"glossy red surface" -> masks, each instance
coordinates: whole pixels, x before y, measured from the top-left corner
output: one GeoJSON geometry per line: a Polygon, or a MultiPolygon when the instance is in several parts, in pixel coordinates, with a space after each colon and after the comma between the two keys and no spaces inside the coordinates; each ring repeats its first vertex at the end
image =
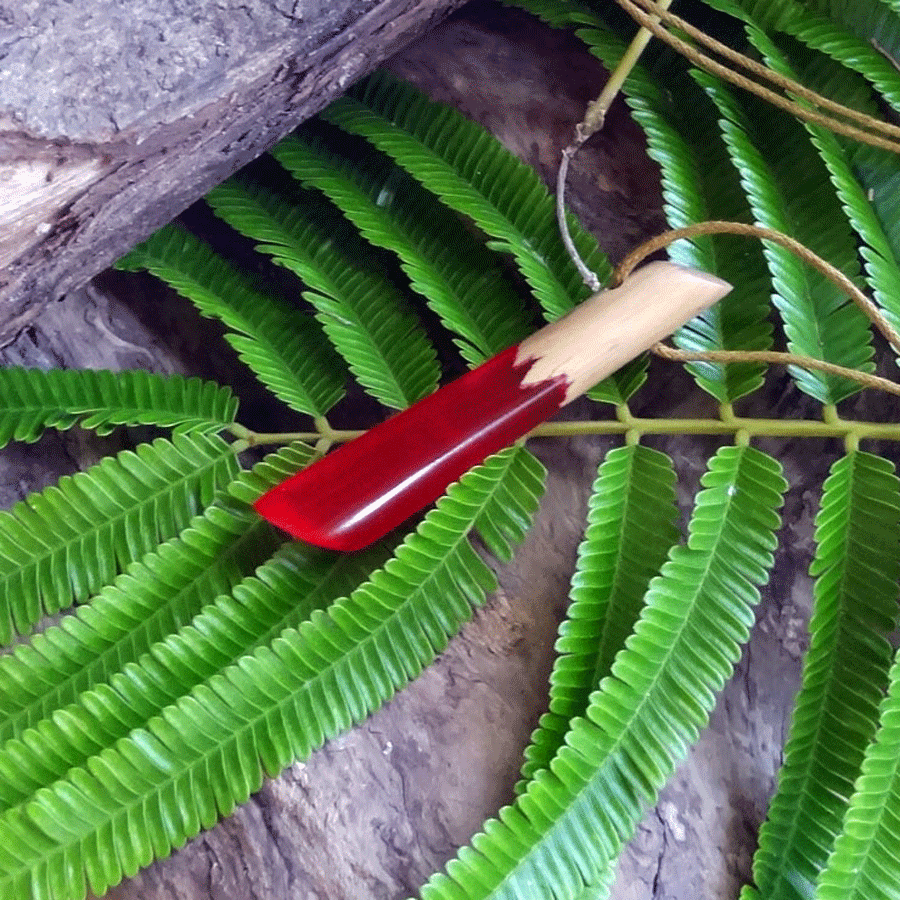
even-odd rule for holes
{"type": "Polygon", "coordinates": [[[296,538],[318,546],[345,551],[363,549],[438,498],[449,484],[490,455],[515,441],[558,410],[563,403],[567,385],[563,376],[524,387],[521,383],[531,364],[514,365],[517,347],[512,347],[331,453],[262,496],[254,506],[261,515],[296,538]]]}

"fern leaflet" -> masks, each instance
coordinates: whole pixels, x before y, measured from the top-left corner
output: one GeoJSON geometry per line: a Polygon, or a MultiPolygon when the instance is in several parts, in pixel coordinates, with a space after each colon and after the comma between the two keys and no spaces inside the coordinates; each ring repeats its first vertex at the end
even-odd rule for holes
{"type": "MultiPolygon", "coordinates": [[[[670,227],[675,228],[711,219],[746,220],[750,217],[747,202],[721,140],[714,139],[715,121],[710,103],[687,78],[682,67],[670,67],[666,73],[667,91],[660,90],[642,67],[636,66],[622,87],[635,118],[647,135],[649,155],[661,166],[665,213],[670,227]]],[[[755,245],[729,235],[711,235],[673,244],[668,254],[674,261],[716,274],[733,285],[732,293],[686,325],[673,338],[678,346],[689,351],[728,350],[763,350],[771,348],[771,328],[767,320],[769,310],[768,279],[762,254],[755,245]]],[[[763,367],[755,364],[728,365],[701,363],[688,366],[704,389],[722,402],[732,402],[756,390],[762,383],[763,367]]],[[[614,65],[625,51],[625,45],[607,31],[583,28],[577,33],[608,68],[614,65]]]]}
{"type": "Polygon", "coordinates": [[[162,713],[51,786],[39,790],[27,805],[10,810],[0,818],[0,896],[81,898],[87,887],[101,895],[109,886],[228,813],[260,785],[264,770],[272,774],[373,710],[433,658],[494,583],[490,571],[473,550],[467,536],[488,521],[506,542],[520,540],[525,526],[516,510],[527,504],[533,511],[541,488],[541,466],[522,448],[513,448],[491,458],[454,485],[389,563],[347,597],[207,680],[162,713]]]}
{"type": "Polygon", "coordinates": [[[881,704],[879,726],[874,742],[867,748],[860,776],[844,820],[842,833],[837,838],[834,849],[819,880],[814,900],[886,900],[898,897],[898,883],[896,874],[900,869],[900,854],[897,843],[897,823],[900,818],[900,655],[895,660],[890,672],[888,693],[881,704]]]}
{"type": "MultiPolygon", "coordinates": [[[[388,155],[449,206],[472,219],[492,240],[489,246],[511,254],[549,320],[558,319],[588,294],[562,243],[555,220],[554,203],[533,172],[479,126],[450,109],[433,103],[414,89],[380,72],[323,112],[323,119],[349,132],[363,136],[388,155]]],[[[589,396],[610,403],[624,403],[643,382],[643,364],[635,363],[602,382],[589,396]]],[[[611,274],[610,265],[593,239],[570,217],[573,238],[586,263],[606,282],[611,274]]]]}
{"type": "Polygon", "coordinates": [[[754,877],[760,897],[804,900],[808,895],[805,885],[814,884],[832,849],[835,836],[839,831],[866,746],[874,736],[880,699],[885,691],[892,653],[887,639],[896,621],[896,586],[900,571],[900,483],[886,459],[856,451],[838,461],[825,485],[816,534],[818,550],[810,572],[816,576],[815,607],[810,627],[811,639],[777,792],[760,835],[759,848],[754,859],[754,877]]]}
{"type": "Polygon", "coordinates": [[[52,613],[90,596],[130,563],[182,529],[199,510],[211,501],[213,494],[237,473],[237,460],[227,443],[210,435],[175,435],[172,441],[162,439],[104,460],[86,472],[62,478],[57,486],[32,495],[0,516],[0,634],[7,643],[13,632],[25,633],[46,613],[52,613]]]}
{"type": "Polygon", "coordinates": [[[36,441],[47,428],[67,429],[75,425],[107,435],[117,425],[152,425],[175,428],[179,431],[215,432],[234,421],[238,402],[228,387],[178,375],[164,376],[141,371],[42,370],[8,367],[0,369],[0,448],[12,441],[36,441]]]}
{"type": "Polygon", "coordinates": [[[255,513],[250,504],[263,492],[308,463],[313,451],[300,444],[269,455],[250,472],[245,472],[181,533],[132,565],[88,603],[0,661],[0,742],[15,736],[73,700],[81,693],[107,680],[171,632],[190,622],[203,604],[219,594],[230,592],[236,583],[272,554],[285,539],[255,513]]]}
{"type": "Polygon", "coordinates": [[[513,806],[506,807],[447,867],[447,874],[434,876],[422,891],[423,900],[505,898],[541,895],[559,900],[578,897],[586,884],[594,884],[634,830],[645,802],[651,801],[705,721],[748,636],[758,592],[755,586],[766,580],[776,542],[777,510],[786,487],[775,461],[754,449],[730,447],[721,449],[711,463],[693,515],[688,547],[674,547],[660,577],[652,582],[644,610],[625,651],[617,657],[611,673],[591,699],[586,718],[574,720],[563,747],[547,769],[540,770],[513,806]]]}
{"type": "Polygon", "coordinates": [[[85,763],[212,676],[256,648],[269,643],[284,629],[301,623],[316,609],[321,609],[365,579],[368,568],[385,555],[381,548],[360,556],[318,553],[296,542],[283,547],[253,575],[237,583],[231,593],[207,604],[191,623],[150,647],[148,652],[43,721],[34,730],[0,746],[0,811],[10,809],[28,800],[31,794],[65,776],[66,772],[85,763]]]}
{"type": "Polygon", "coordinates": [[[203,315],[221,320],[230,331],[225,337],[265,386],[290,407],[312,416],[323,416],[342,395],[342,375],[336,359],[329,351],[314,320],[275,297],[258,289],[250,279],[194,236],[180,228],[170,225],[159,231],[120,260],[116,267],[131,271],[145,269],[165,281],[195,304],[203,315]]]}
{"type": "Polygon", "coordinates": [[[423,296],[448,328],[461,336],[455,341],[467,363],[474,366],[524,338],[531,331],[522,301],[483,245],[461,227],[459,220],[386,157],[362,141],[347,148],[350,137],[343,135],[341,144],[325,141],[329,134],[310,122],[299,133],[275,146],[272,154],[305,185],[317,188],[333,201],[366,239],[397,254],[413,288],[423,296]]]}
{"type": "MultiPolygon", "coordinates": [[[[751,124],[759,116],[752,116],[736,102],[730,90],[704,73],[696,72],[695,77],[723,113],[720,126],[758,222],[794,236],[852,277],[859,271],[855,243],[836,198],[820,189],[827,172],[814,154],[802,126],[767,108],[765,135],[751,124]]],[[[766,243],[766,256],[773,279],[773,300],[781,314],[791,351],[865,371],[872,371],[872,346],[866,316],[840,291],[782,247],[766,243]]],[[[790,371],[799,388],[824,403],[833,404],[859,391],[859,385],[837,376],[824,375],[793,367],[790,371]]]]}
{"type": "Polygon", "coordinates": [[[217,215],[241,232],[262,243],[256,247],[295,273],[311,288],[303,296],[314,305],[326,334],[363,387],[384,405],[402,410],[435,389],[439,376],[435,352],[393,283],[379,274],[377,260],[346,224],[313,193],[289,198],[262,183],[232,179],[212,191],[207,198],[217,215]],[[355,253],[344,252],[347,247],[357,248],[355,253]]]}
{"type": "Polygon", "coordinates": [[[557,656],[550,681],[549,712],[543,716],[526,752],[522,773],[524,780],[546,766],[559,749],[572,718],[585,714],[590,694],[610,671],[615,654],[622,648],[639,615],[650,580],[658,571],[677,538],[674,475],[670,458],[648,448],[637,445],[612,450],[600,468],[591,494],[585,537],[579,549],[569,606],[556,643],[557,656]]]}

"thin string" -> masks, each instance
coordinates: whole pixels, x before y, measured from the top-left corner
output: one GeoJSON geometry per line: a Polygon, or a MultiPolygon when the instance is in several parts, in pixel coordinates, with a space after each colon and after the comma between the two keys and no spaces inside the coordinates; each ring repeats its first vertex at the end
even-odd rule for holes
{"type": "MultiPolygon", "coordinates": [[[[900,141],[885,138],[799,104],[721,64],[689,43],[673,35],[662,22],[670,23],[693,33],[697,40],[709,46],[723,47],[728,58],[739,59],[746,68],[753,70],[753,61],[719,43],[698,29],[649,0],[615,0],[622,8],[644,28],[687,58],[691,62],[704,70],[751,92],[798,118],[820,125],[832,131],[870,145],[896,153],[900,151],[900,141]],[[652,14],[643,10],[642,5],[653,10],[652,14]]],[[[806,96],[815,104],[834,109],[846,117],[860,120],[860,114],[810,91],[800,84],[761,66],[770,81],[799,96],[806,96]]],[[[900,128],[867,116],[863,119],[867,126],[882,134],[900,134],[900,128]]]]}

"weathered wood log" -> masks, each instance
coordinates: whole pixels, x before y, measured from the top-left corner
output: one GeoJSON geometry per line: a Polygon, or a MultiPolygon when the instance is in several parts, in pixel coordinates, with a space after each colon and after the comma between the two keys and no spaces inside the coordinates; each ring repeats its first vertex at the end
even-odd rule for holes
{"type": "Polygon", "coordinates": [[[462,0],[251,0],[236,5],[164,0],[88,0],[74,4],[60,0],[39,3],[10,7],[12,20],[0,24],[0,341],[10,340],[42,304],[83,283],[333,99],[351,83],[462,4],[462,0]]]}

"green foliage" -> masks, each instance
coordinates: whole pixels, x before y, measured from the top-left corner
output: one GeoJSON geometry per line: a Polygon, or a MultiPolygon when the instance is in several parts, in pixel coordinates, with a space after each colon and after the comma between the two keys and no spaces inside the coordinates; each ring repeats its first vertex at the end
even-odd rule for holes
{"type": "Polygon", "coordinates": [[[226,338],[261,382],[290,407],[310,415],[321,416],[341,397],[341,373],[311,318],[293,309],[279,297],[258,289],[251,278],[232,265],[193,235],[171,224],[162,229],[119,261],[117,267],[127,270],[145,269],[168,283],[194,303],[203,315],[220,320],[228,330],[226,338]]]}
{"type": "MultiPolygon", "coordinates": [[[[103,891],[227,815],[263,782],[371,713],[431,662],[496,584],[486,554],[506,561],[527,531],[543,489],[543,468],[523,446],[510,447],[464,475],[422,520],[358,554],[336,554],[289,541],[253,511],[256,498],[316,458],[315,439],[341,439],[324,418],[343,397],[347,376],[388,414],[435,390],[442,372],[475,365],[528,334],[536,309],[552,321],[585,299],[587,293],[558,236],[552,198],[537,176],[481,128],[385,74],[370,78],[207,199],[216,215],[263,255],[239,263],[177,224],[166,227],[121,260],[121,268],[150,270],[221,325],[243,362],[273,395],[312,421],[299,435],[256,435],[238,422],[237,401],[226,386],[143,373],[0,370],[0,443],[37,440],[47,429],[153,426],[173,433],[104,461],[0,513],[0,630],[6,643],[24,636],[0,661],[0,899],[77,900],[103,891]],[[245,469],[243,452],[255,442],[289,444],[245,469]]],[[[590,398],[617,405],[626,445],[607,452],[593,487],[549,687],[549,706],[527,749],[515,800],[421,890],[424,898],[609,898],[618,853],[698,735],[745,644],[773,559],[784,483],[777,463],[739,433],[713,454],[684,541],[676,525],[676,473],[671,458],[640,444],[645,420],[631,419],[626,405],[647,376],[640,360],[596,386],[590,398]]],[[[858,450],[851,422],[847,451],[825,483],[816,525],[815,600],[810,646],[779,782],[744,898],[895,897],[900,883],[899,669],[887,639],[896,624],[900,552],[900,484],[889,459],[858,450]]],[[[893,323],[900,323],[900,161],[775,112],[652,44],[626,81],[623,92],[660,168],[666,217],[673,227],[715,217],[774,225],[800,238],[868,289],[893,323]]],[[[670,257],[733,281],[734,293],[676,334],[675,343],[690,350],[790,348],[864,372],[873,369],[867,320],[822,278],[779,248],[724,236],[673,244],[670,257]]],[[[884,55],[900,48],[900,15],[895,0],[709,0],[730,36],[777,70],[870,114],[900,98],[900,75],[884,55]]],[[[609,68],[632,36],[607,23],[605,2],[518,0],[555,27],[570,27],[609,68]]],[[[764,373],[757,364],[691,364],[698,385],[730,405],[758,390],[764,373]]],[[[827,405],[859,389],[848,379],[796,369],[795,385],[827,405]]],[[[572,219],[573,238],[590,266],[606,280],[611,268],[593,238],[572,219]]]]}
{"type": "Polygon", "coordinates": [[[216,436],[174,436],[172,441],[161,439],[102,461],[87,472],[61,478],[59,485],[28,497],[0,516],[0,633],[7,642],[13,633],[25,634],[46,613],[53,613],[86,598],[161,541],[176,535],[236,472],[237,463],[227,444],[216,436]]]}
{"type": "Polygon", "coordinates": [[[559,654],[551,674],[549,708],[525,753],[522,788],[536,771],[547,766],[560,747],[572,718],[586,714],[589,695],[610,671],[614,657],[632,631],[640,613],[651,579],[656,575],[679,536],[675,524],[675,475],[669,457],[639,445],[611,451],[601,466],[592,493],[584,540],[579,549],[578,562],[572,584],[571,601],[555,647],[559,654]]]}
{"type": "Polygon", "coordinates": [[[811,643],[805,661],[803,682],[797,701],[777,795],[761,833],[753,870],[760,897],[804,898],[826,862],[840,829],[866,747],[874,739],[879,703],[887,687],[892,652],[887,639],[897,620],[897,582],[900,575],[900,483],[887,460],[857,451],[839,460],[825,484],[816,530],[817,553],[810,572],[817,577],[814,612],[810,624],[811,643]]]}
{"type": "Polygon", "coordinates": [[[370,256],[365,262],[357,261],[343,249],[354,242],[350,229],[338,226],[339,217],[305,197],[288,197],[266,186],[250,185],[235,179],[215,189],[207,198],[217,214],[235,228],[262,242],[257,247],[300,276],[312,289],[302,295],[315,306],[324,331],[361,385],[386,406],[401,410],[434,390],[439,376],[433,348],[389,280],[377,274],[377,261],[370,256]]]}
{"type": "Polygon", "coordinates": [[[711,462],[694,510],[688,546],[675,547],[647,594],[646,604],[628,642],[590,702],[585,717],[572,720],[564,744],[547,768],[538,771],[513,806],[505,808],[447,867],[447,874],[435,876],[422,890],[424,900],[452,897],[505,898],[544,896],[558,900],[575,897],[602,874],[637,826],[646,803],[651,802],[702,727],[749,634],[758,593],[755,586],[767,580],[779,519],[777,512],[785,486],[776,461],[753,449],[724,447],[711,462]]]}
{"type": "Polygon", "coordinates": [[[454,341],[468,365],[477,365],[507,347],[520,342],[531,330],[523,299],[498,266],[497,259],[481,242],[460,227],[456,216],[383,155],[361,140],[350,155],[345,146],[348,137],[329,140],[320,123],[312,122],[273,149],[273,154],[301,183],[319,189],[334,202],[371,243],[396,252],[412,286],[440,317],[445,326],[460,336],[454,341]]]}
{"type": "MultiPolygon", "coordinates": [[[[1,815],[0,897],[83,896],[85,883],[97,894],[225,815],[260,786],[264,773],[274,775],[294,759],[305,757],[325,740],[368,715],[431,661],[494,584],[493,575],[471,546],[469,535],[487,520],[504,541],[519,540],[525,528],[519,510],[535,507],[541,488],[541,468],[525,449],[515,448],[499,454],[461,479],[404,543],[385,567],[374,572],[353,592],[317,613],[308,608],[299,627],[286,629],[230,664],[221,664],[221,648],[229,645],[198,626],[188,626],[170,640],[169,652],[154,655],[161,672],[150,680],[142,665],[125,670],[115,686],[125,701],[118,708],[96,703],[93,736],[99,744],[83,760],[86,732],[58,717],[59,733],[46,737],[61,754],[65,775],[45,771],[41,746],[20,747],[34,773],[27,797],[1,815]],[[99,729],[121,728],[120,717],[133,698],[139,702],[128,735],[112,743],[99,729]],[[163,687],[179,698],[156,713],[145,714],[163,687]],[[77,883],[67,885],[73,860],[77,883]],[[210,670],[195,676],[195,666],[202,663],[210,670]],[[124,681],[134,682],[124,695],[124,681]],[[142,807],[149,815],[135,819],[142,807]]],[[[321,571],[305,568],[295,559],[269,591],[299,601],[321,580],[321,571]]],[[[339,557],[326,567],[356,565],[352,557],[339,557]]],[[[293,556],[306,552],[294,546],[293,556]]]]}
{"type": "MultiPolygon", "coordinates": [[[[746,222],[750,217],[746,199],[723,142],[716,135],[716,115],[702,97],[680,61],[672,58],[663,73],[665,90],[640,66],[634,68],[623,88],[635,118],[647,134],[649,155],[660,165],[665,211],[669,226],[675,228],[712,218],[746,222]],[[694,110],[689,120],[682,113],[686,108],[694,110]]],[[[735,286],[728,296],[681,329],[675,337],[675,343],[684,350],[763,350],[771,348],[770,304],[761,249],[729,235],[712,235],[675,243],[669,253],[673,261],[714,273],[735,286]]],[[[701,362],[690,367],[701,386],[722,402],[732,402],[760,388],[763,370],[759,364],[723,365],[701,362]]],[[[623,55],[625,45],[615,35],[593,28],[580,29],[580,35],[605,65],[610,66],[623,55]]]]}
{"type": "Polygon", "coordinates": [[[5,446],[11,441],[35,442],[47,428],[67,429],[77,425],[106,435],[119,425],[154,425],[184,431],[217,432],[234,420],[238,404],[228,387],[194,378],[187,379],[177,375],[163,376],[141,371],[118,373],[103,371],[32,370],[12,367],[0,370],[0,446],[5,446]]]}
{"type": "MultiPolygon", "coordinates": [[[[410,87],[385,74],[376,75],[323,112],[323,119],[349,132],[367,138],[451,208],[468,217],[491,239],[488,247],[511,254],[549,320],[556,320],[589,294],[565,250],[556,225],[554,203],[532,170],[509,154],[487,133],[449,108],[437,106],[410,87]]],[[[643,366],[638,362],[605,380],[590,396],[613,404],[624,402],[643,384],[643,366]]],[[[574,241],[587,265],[605,282],[612,270],[593,240],[572,217],[570,224],[574,241]]]]}
{"type": "Polygon", "coordinates": [[[898,882],[896,875],[899,866],[897,837],[897,810],[900,805],[900,679],[900,661],[895,661],[890,673],[888,693],[881,705],[879,726],[875,741],[868,746],[862,768],[844,820],[844,828],[835,843],[835,848],[822,874],[815,894],[816,900],[860,900],[872,898],[894,898],[898,896],[898,882]]]}

